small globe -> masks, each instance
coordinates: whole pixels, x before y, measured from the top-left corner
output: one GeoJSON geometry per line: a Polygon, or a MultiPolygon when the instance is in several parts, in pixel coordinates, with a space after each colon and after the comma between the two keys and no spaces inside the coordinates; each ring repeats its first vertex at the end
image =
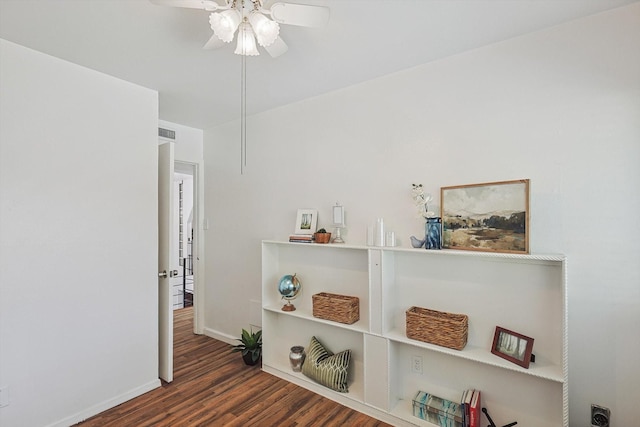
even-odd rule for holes
{"type": "Polygon", "coordinates": [[[286,275],[281,278],[279,282],[278,289],[283,298],[287,300],[295,299],[301,288],[301,284],[294,273],[294,275],[286,275]]]}

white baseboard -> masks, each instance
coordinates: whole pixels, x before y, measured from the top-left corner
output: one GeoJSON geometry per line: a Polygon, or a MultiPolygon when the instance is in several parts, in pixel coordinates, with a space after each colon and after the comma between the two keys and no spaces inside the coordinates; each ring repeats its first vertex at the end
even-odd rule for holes
{"type": "Polygon", "coordinates": [[[204,328],[204,335],[227,343],[233,345],[239,344],[236,340],[240,337],[231,336],[209,328],[204,328]]]}
{"type": "Polygon", "coordinates": [[[127,392],[88,408],[80,412],[51,424],[46,427],[67,427],[76,424],[102,412],[157,388],[161,386],[161,381],[157,379],[146,384],[142,385],[127,392]]]}

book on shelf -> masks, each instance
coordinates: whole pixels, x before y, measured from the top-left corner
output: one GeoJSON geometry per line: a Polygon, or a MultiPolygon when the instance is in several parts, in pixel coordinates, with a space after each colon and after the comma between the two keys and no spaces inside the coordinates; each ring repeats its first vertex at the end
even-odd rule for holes
{"type": "Polygon", "coordinates": [[[469,391],[470,390],[464,390],[461,397],[460,404],[461,413],[462,419],[462,423],[463,427],[468,427],[466,414],[465,403],[466,396],[469,391]]]}
{"type": "Polygon", "coordinates": [[[463,427],[470,427],[470,408],[472,400],[475,391],[473,388],[464,390],[462,395],[460,404],[462,417],[462,423],[463,427]]]}
{"type": "Polygon", "coordinates": [[[482,415],[481,408],[482,404],[481,403],[481,394],[480,390],[475,390],[470,404],[470,422],[469,427],[481,427],[481,413],[482,415]]]}
{"type": "Polygon", "coordinates": [[[470,407],[473,396],[473,395],[475,391],[474,389],[469,389],[467,395],[465,396],[465,400],[464,404],[465,408],[465,413],[467,421],[467,426],[465,427],[470,427],[470,407]]]}
{"type": "Polygon", "coordinates": [[[308,235],[294,234],[289,236],[289,241],[292,242],[312,242],[313,240],[313,235],[308,235]]]}
{"type": "Polygon", "coordinates": [[[419,391],[413,400],[413,415],[417,417],[435,424],[441,427],[463,427],[462,420],[462,416],[460,404],[439,397],[422,391],[419,391]]]}

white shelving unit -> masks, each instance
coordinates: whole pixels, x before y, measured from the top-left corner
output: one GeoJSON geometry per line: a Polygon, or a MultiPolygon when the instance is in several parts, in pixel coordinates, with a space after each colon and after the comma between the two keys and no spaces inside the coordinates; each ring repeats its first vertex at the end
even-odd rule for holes
{"type": "Polygon", "coordinates": [[[413,416],[411,402],[418,389],[458,402],[463,390],[473,388],[482,390],[483,404],[498,425],[518,420],[519,425],[546,427],[568,426],[566,258],[562,255],[518,255],[463,251],[368,247],[326,244],[306,244],[271,241],[262,241],[262,286],[263,370],[307,388],[345,405],[395,425],[434,426],[413,416]],[[300,345],[307,347],[312,336],[316,336],[332,353],[352,349],[348,393],[338,393],[319,385],[290,368],[288,358],[290,347],[300,345]],[[469,315],[468,343],[463,350],[459,351],[406,338],[405,311],[412,306],[469,315]],[[496,325],[534,338],[535,363],[524,369],[492,354],[490,350],[496,325]],[[312,295],[320,292],[357,296],[360,300],[360,321],[350,325],[315,318],[312,314],[312,295]],[[291,313],[280,310],[283,304],[277,289],[281,276],[295,273],[302,284],[302,291],[293,302],[297,309],[291,313]],[[411,359],[416,356],[422,357],[423,374],[411,372],[411,359]]]}

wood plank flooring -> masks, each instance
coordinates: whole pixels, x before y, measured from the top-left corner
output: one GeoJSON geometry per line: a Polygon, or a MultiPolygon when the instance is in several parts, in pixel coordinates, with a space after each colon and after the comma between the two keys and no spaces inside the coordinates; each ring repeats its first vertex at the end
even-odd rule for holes
{"type": "Polygon", "coordinates": [[[97,415],[77,425],[82,427],[165,426],[280,426],[284,427],[303,426],[347,426],[382,427],[388,424],[365,415],[262,371],[259,366],[251,367],[246,366],[238,353],[231,353],[229,344],[204,336],[192,334],[193,307],[174,311],[174,381],[161,387],[97,415]]]}

